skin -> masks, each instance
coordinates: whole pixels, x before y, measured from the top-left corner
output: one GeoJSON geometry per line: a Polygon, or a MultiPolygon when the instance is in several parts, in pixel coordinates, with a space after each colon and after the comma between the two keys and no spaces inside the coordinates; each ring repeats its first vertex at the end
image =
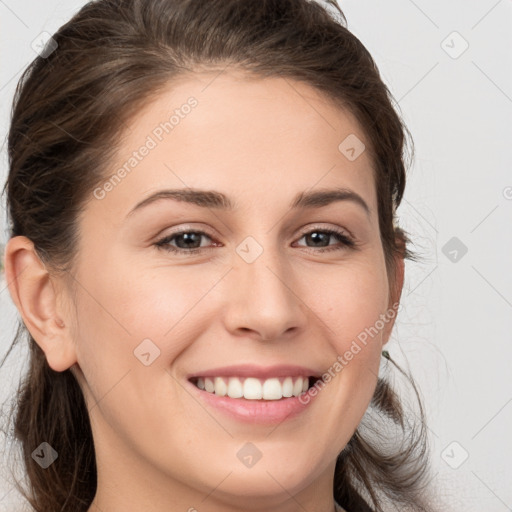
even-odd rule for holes
{"type": "MultiPolygon", "coordinates": [[[[133,118],[107,175],[114,173],[170,113],[193,95],[199,103],[103,200],[91,196],[79,220],[80,242],[73,276],[54,276],[41,262],[27,237],[13,237],[6,247],[5,265],[10,294],[31,334],[46,354],[49,365],[58,372],[71,368],[84,391],[92,424],[98,468],[98,492],[89,511],[202,511],[330,512],[335,509],[332,494],[335,459],[349,441],[367,408],[376,385],[381,351],[391,334],[393,319],[330,381],[301,415],[273,426],[243,424],[195,401],[183,386],[186,373],[232,364],[298,364],[325,371],[335,363],[338,354],[344,354],[361,331],[371,326],[399,299],[403,281],[403,260],[397,260],[395,281],[387,274],[379,232],[376,189],[368,150],[351,162],[337,149],[340,142],[353,133],[369,147],[365,134],[352,115],[333,106],[322,94],[305,84],[280,78],[250,80],[237,72],[219,74],[202,73],[169,87],[133,118]],[[221,191],[238,204],[234,211],[214,210],[172,200],[160,200],[125,217],[138,202],[160,189],[188,187],[221,191]],[[289,205],[298,192],[337,187],[349,188],[361,196],[371,209],[369,215],[354,201],[339,201],[323,207],[293,211],[289,205]],[[201,246],[212,248],[193,255],[173,254],[153,244],[181,228],[208,233],[199,239],[201,246]],[[339,228],[357,240],[357,249],[346,247],[331,235],[320,244],[304,234],[331,228],[339,228]],[[134,355],[133,350],[147,337],[162,351],[152,364],[146,367],[134,355]],[[246,263],[235,250],[250,235],[264,250],[253,263],[246,263]],[[262,458],[249,469],[235,455],[249,440],[262,452],[262,458]],[[320,252],[326,244],[338,250],[320,252]]],[[[187,246],[178,236],[170,245],[187,246]]]]}

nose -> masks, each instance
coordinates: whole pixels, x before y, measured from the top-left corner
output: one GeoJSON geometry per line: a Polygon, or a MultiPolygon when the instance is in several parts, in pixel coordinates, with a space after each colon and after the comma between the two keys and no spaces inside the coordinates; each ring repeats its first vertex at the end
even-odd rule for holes
{"type": "Polygon", "coordinates": [[[224,319],[227,330],[236,336],[252,337],[259,340],[274,341],[295,335],[306,326],[306,305],[301,295],[300,285],[296,270],[292,268],[285,255],[274,249],[267,247],[253,262],[249,263],[235,254],[234,267],[229,274],[229,286],[224,319]]]}

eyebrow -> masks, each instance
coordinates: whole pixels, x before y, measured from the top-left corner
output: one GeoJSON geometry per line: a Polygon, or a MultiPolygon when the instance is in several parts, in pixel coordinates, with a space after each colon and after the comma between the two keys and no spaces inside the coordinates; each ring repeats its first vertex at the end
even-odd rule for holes
{"type": "MultiPolygon", "coordinates": [[[[188,189],[167,189],[156,192],[139,202],[127,215],[128,218],[135,212],[157,201],[165,199],[189,203],[200,207],[220,210],[231,211],[235,210],[237,205],[234,201],[224,194],[218,191],[187,188],[188,189]]],[[[307,192],[302,192],[296,195],[290,205],[290,208],[294,210],[298,209],[317,208],[323,207],[338,201],[350,201],[362,207],[369,218],[371,213],[370,208],[361,196],[352,190],[345,188],[335,188],[333,189],[323,189],[307,192]]]]}

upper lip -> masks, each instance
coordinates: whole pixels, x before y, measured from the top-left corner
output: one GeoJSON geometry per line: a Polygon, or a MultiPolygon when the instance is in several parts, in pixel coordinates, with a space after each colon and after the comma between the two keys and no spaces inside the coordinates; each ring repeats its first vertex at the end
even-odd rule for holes
{"type": "Polygon", "coordinates": [[[296,377],[300,376],[305,377],[320,377],[320,373],[313,369],[306,367],[294,365],[277,365],[264,367],[260,366],[246,364],[248,365],[234,365],[214,368],[192,373],[187,375],[187,379],[199,377],[235,376],[242,377],[253,377],[263,379],[275,377],[288,377],[286,376],[296,377]]]}

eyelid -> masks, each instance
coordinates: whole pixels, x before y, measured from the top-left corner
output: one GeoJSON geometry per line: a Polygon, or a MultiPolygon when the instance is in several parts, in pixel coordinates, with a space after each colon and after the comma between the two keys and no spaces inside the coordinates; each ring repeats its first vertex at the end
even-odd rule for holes
{"type": "Polygon", "coordinates": [[[203,225],[196,226],[187,224],[181,224],[174,228],[169,228],[172,230],[167,232],[166,230],[161,231],[155,238],[158,240],[164,238],[174,235],[181,234],[185,232],[192,232],[203,233],[211,238],[217,237],[208,228],[203,225]]]}
{"type": "Polygon", "coordinates": [[[306,226],[301,232],[301,237],[315,230],[322,231],[336,231],[344,234],[352,239],[356,239],[351,232],[351,231],[344,227],[338,226],[327,226],[316,223],[306,226]]]}

